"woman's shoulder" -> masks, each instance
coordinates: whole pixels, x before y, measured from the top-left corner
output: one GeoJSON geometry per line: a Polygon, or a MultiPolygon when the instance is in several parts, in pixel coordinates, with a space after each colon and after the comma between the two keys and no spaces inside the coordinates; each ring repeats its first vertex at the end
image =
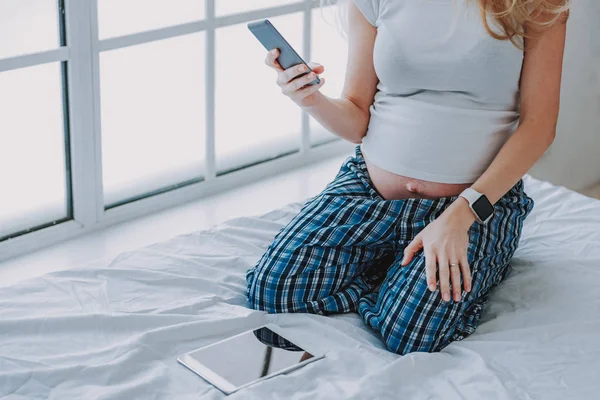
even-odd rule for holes
{"type": "Polygon", "coordinates": [[[377,26],[377,23],[387,9],[390,3],[401,3],[405,0],[349,0],[353,2],[371,24],[377,26]]]}
{"type": "Polygon", "coordinates": [[[376,26],[378,21],[379,13],[379,0],[351,0],[354,4],[361,12],[370,24],[376,26]]]}

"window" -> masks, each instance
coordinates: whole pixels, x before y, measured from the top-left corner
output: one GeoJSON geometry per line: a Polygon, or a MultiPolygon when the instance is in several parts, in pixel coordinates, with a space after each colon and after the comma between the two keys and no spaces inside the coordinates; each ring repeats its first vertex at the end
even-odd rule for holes
{"type": "Polygon", "coordinates": [[[58,9],[56,0],[0,0],[0,47],[0,59],[37,52],[55,49],[60,46],[58,9]]]}
{"type": "Polygon", "coordinates": [[[314,0],[95,0],[79,1],[51,0],[0,0],[0,37],[12,39],[0,41],[0,182],[0,260],[103,226],[189,200],[336,154],[348,149],[280,93],[274,72],[263,66],[265,51],[247,30],[247,22],[268,17],[299,53],[327,65],[326,94],[339,96],[345,68],[346,45],[335,29],[329,9],[322,12],[314,0]]]}
{"type": "Polygon", "coordinates": [[[201,0],[97,0],[98,12],[98,32],[101,39],[125,35],[198,21],[205,18],[205,2],[201,0]]]}
{"type": "Polygon", "coordinates": [[[100,53],[100,80],[104,205],[108,208],[181,183],[200,180],[204,173],[205,108],[204,77],[204,32],[191,34],[100,53]]]}
{"type": "MultiPolygon", "coordinates": [[[[216,113],[215,128],[217,133],[216,138],[217,173],[225,172],[284,154],[299,151],[300,147],[301,119],[301,110],[290,100],[282,98],[280,88],[275,84],[276,72],[264,66],[265,51],[261,44],[250,34],[245,23],[218,29],[216,35],[216,113]]],[[[303,41],[302,28],[303,16],[301,12],[269,19],[295,49],[302,49],[303,41]]]]}
{"type": "Polygon", "coordinates": [[[215,5],[216,7],[216,15],[219,16],[238,13],[260,9],[279,6],[298,2],[298,0],[217,0],[215,5]]]}
{"type": "Polygon", "coordinates": [[[0,37],[14,39],[0,41],[0,60],[37,51],[54,51],[52,62],[37,65],[25,62],[22,68],[18,68],[18,63],[4,62],[4,71],[0,73],[0,185],[0,241],[24,233],[66,220],[71,217],[70,177],[68,153],[68,122],[66,118],[66,98],[62,88],[67,84],[64,73],[66,66],[62,61],[63,55],[60,51],[60,34],[64,22],[58,18],[58,8],[56,2],[51,0],[28,0],[20,2],[0,0],[0,37]],[[19,34],[24,29],[32,34],[27,36],[19,34]],[[30,7],[37,12],[28,12],[30,7]]]}
{"type": "MultiPolygon", "coordinates": [[[[335,7],[328,7],[321,9],[314,9],[312,12],[312,33],[311,38],[312,60],[325,66],[326,70],[324,75],[326,82],[321,91],[326,95],[333,97],[339,97],[343,88],[345,76],[345,71],[348,54],[348,46],[343,36],[339,25],[336,21],[337,15],[335,7]]],[[[311,134],[310,138],[312,146],[330,142],[336,138],[311,117],[310,122],[310,130],[311,134]]]]}
{"type": "Polygon", "coordinates": [[[0,197],[0,238],[48,224],[69,217],[70,203],[67,182],[68,173],[65,148],[66,142],[63,115],[61,63],[50,63],[42,65],[0,73],[0,110],[5,110],[0,119],[0,180],[2,184],[2,193],[0,197]]]}

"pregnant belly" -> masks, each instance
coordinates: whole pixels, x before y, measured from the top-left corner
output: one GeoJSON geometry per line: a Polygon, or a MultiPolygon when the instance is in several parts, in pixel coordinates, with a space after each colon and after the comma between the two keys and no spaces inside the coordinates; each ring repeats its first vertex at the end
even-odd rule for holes
{"type": "Polygon", "coordinates": [[[400,175],[388,171],[380,168],[365,160],[370,177],[375,188],[382,197],[387,200],[394,200],[410,198],[416,198],[437,199],[443,197],[457,196],[465,189],[471,186],[471,183],[461,184],[450,184],[426,181],[400,175]]]}

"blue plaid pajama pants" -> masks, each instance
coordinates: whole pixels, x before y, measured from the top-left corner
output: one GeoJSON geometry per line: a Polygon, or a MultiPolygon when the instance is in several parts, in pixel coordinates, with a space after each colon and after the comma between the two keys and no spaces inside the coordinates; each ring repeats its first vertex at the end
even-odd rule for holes
{"type": "Polygon", "coordinates": [[[524,192],[521,180],[495,205],[495,215],[486,225],[475,223],[470,227],[468,253],[472,274],[472,292],[462,294],[461,302],[443,302],[438,290],[430,292],[427,287],[424,255],[420,251],[408,266],[400,267],[404,249],[425,226],[436,219],[457,198],[385,200],[378,194],[370,180],[361,151],[358,146],[355,155],[345,161],[335,179],[320,194],[308,201],[290,223],[279,232],[255,267],[247,271],[247,298],[252,308],[273,313],[311,313],[326,315],[337,313],[358,312],[368,326],[378,334],[390,351],[400,354],[439,351],[453,341],[462,339],[474,332],[491,289],[498,285],[509,272],[511,259],[517,248],[524,220],[533,208],[533,202],[524,192]]]}

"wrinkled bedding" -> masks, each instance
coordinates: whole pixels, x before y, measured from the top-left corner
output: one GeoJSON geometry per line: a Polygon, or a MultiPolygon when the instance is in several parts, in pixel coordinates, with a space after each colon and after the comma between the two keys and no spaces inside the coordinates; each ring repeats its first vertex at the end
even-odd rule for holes
{"type": "Polygon", "coordinates": [[[301,208],[297,203],[261,216],[236,219],[206,231],[189,234],[118,256],[108,265],[78,268],[51,274],[0,289],[0,399],[222,399],[225,395],[177,363],[177,355],[268,322],[277,323],[327,352],[326,358],[286,375],[276,377],[228,396],[233,399],[545,399],[598,399],[600,393],[600,201],[526,177],[526,189],[537,205],[527,221],[511,275],[493,293],[477,332],[464,341],[454,343],[438,354],[417,353],[401,357],[386,351],[377,337],[353,314],[326,317],[311,315],[268,315],[245,308],[245,271],[252,266],[281,227],[301,208]]]}

